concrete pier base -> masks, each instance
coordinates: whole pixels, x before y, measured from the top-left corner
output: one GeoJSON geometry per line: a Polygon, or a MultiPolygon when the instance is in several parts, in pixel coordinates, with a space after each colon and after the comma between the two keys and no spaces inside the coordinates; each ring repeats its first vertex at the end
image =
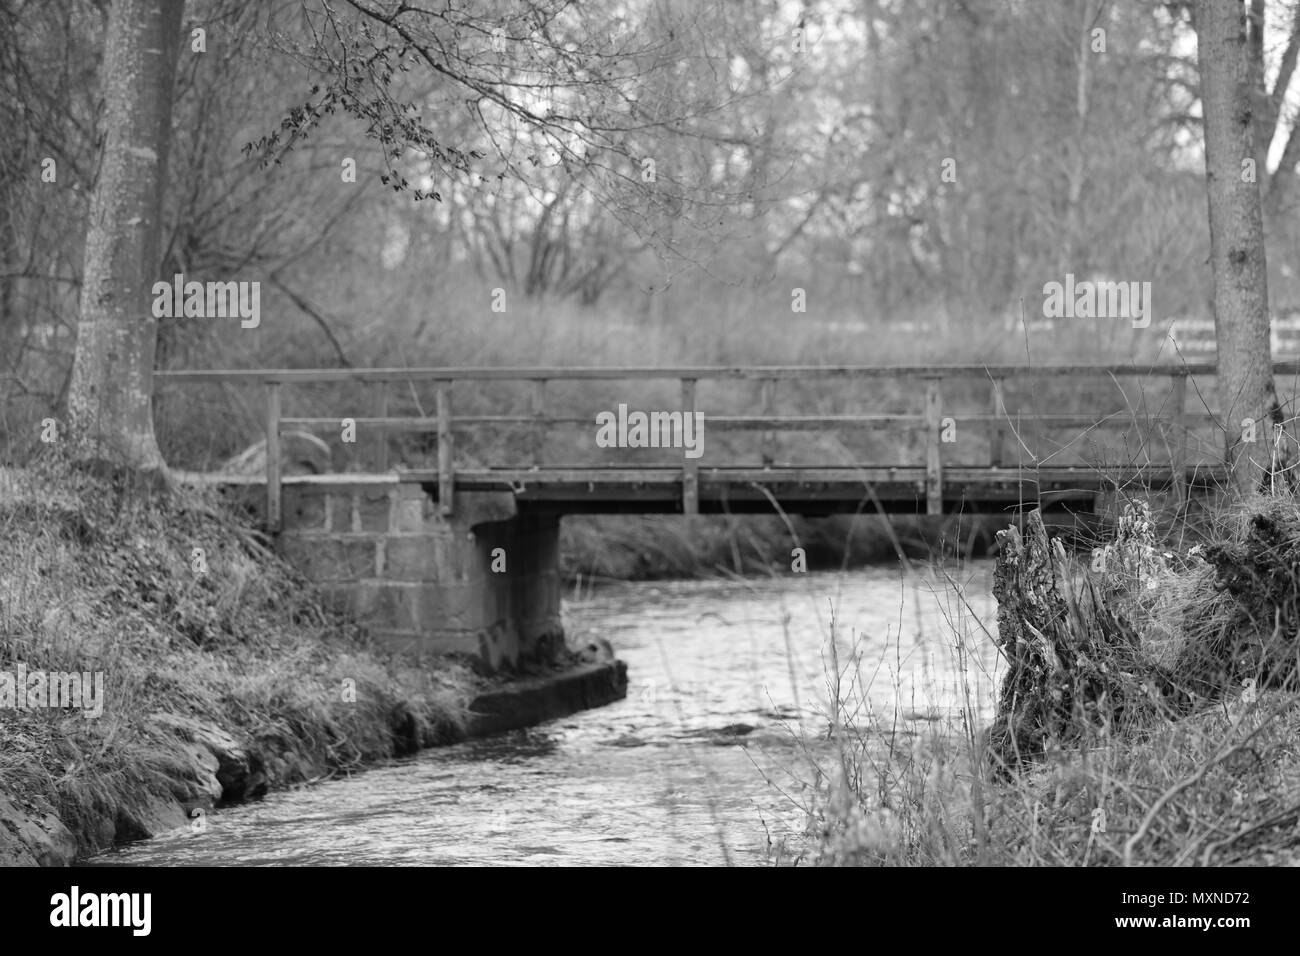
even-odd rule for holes
{"type": "Polygon", "coordinates": [[[476,658],[487,671],[512,671],[522,666],[550,664],[564,647],[560,613],[559,520],[556,516],[520,515],[511,492],[466,492],[457,494],[454,515],[445,518],[421,483],[394,481],[386,484],[337,482],[287,485],[284,490],[283,529],[278,541],[283,556],[321,586],[331,600],[368,626],[375,638],[394,649],[419,655],[458,653],[476,658]]]}

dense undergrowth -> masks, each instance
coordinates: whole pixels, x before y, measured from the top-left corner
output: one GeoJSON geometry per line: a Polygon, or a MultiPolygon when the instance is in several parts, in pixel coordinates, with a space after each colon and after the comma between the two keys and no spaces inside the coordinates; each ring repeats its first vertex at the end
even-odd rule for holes
{"type": "Polygon", "coordinates": [[[832,668],[828,744],[804,751],[821,799],[808,810],[813,849],[776,848],[779,861],[849,865],[1280,865],[1300,861],[1300,697],[1297,693],[1300,613],[1300,501],[1277,494],[1222,513],[1202,536],[1219,543],[1181,548],[1161,541],[1144,504],[1129,508],[1110,539],[1090,554],[1071,553],[1031,527],[1004,535],[997,573],[1003,673],[993,726],[970,671],[972,642],[991,638],[964,612],[952,616],[952,648],[964,693],[957,712],[918,731],[901,732],[898,716],[853,705],[853,692],[868,684],[873,664],[856,656],[832,668]]]}
{"type": "Polygon", "coordinates": [[[308,582],[272,554],[257,534],[224,513],[217,503],[186,491],[143,487],[131,478],[90,476],[50,456],[26,469],[0,472],[0,671],[103,672],[103,715],[87,719],[79,710],[0,708],[0,793],[31,807],[52,809],[76,837],[81,854],[149,832],[176,814],[162,811],[174,800],[188,812],[222,795],[205,793],[192,742],[172,717],[220,728],[255,757],[256,789],[281,787],[342,771],[457,735],[477,679],[450,660],[434,668],[415,668],[380,654],[356,627],[326,614],[308,582]]]}

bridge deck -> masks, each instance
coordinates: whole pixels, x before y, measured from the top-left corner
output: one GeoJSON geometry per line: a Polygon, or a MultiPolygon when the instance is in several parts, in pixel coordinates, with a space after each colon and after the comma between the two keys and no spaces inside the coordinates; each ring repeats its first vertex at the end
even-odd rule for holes
{"type": "MultiPolygon", "coordinates": [[[[927,513],[926,468],[913,466],[872,466],[854,467],[701,467],[698,472],[697,502],[699,513],[773,513],[777,510],[806,515],[866,512],[927,513]]],[[[453,491],[513,491],[522,510],[569,513],[681,513],[683,509],[683,474],[681,468],[659,467],[625,468],[543,467],[463,470],[455,474],[453,491]]],[[[1029,507],[1089,510],[1098,494],[1129,487],[1167,489],[1174,484],[1174,472],[1168,465],[1100,470],[1088,467],[1055,467],[1028,469],[950,466],[944,470],[943,513],[1001,513],[1029,507]]],[[[382,473],[353,473],[283,476],[281,484],[367,488],[405,483],[421,483],[435,501],[440,499],[440,473],[435,470],[396,470],[382,473]]],[[[181,481],[198,485],[266,486],[265,476],[180,472],[181,481]]],[[[1211,486],[1225,481],[1223,468],[1201,467],[1186,474],[1187,487],[1211,486]]]]}

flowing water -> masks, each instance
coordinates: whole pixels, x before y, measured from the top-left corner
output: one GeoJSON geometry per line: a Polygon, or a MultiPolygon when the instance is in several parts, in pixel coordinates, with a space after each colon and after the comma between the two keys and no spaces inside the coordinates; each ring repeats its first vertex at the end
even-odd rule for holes
{"type": "Polygon", "coordinates": [[[524,731],[432,750],[350,777],[270,795],[260,802],[211,813],[205,832],[182,831],[108,852],[90,863],[120,865],[754,864],[768,860],[774,842],[797,846],[807,825],[813,761],[832,766],[827,740],[830,674],[844,673],[839,695],[864,723],[870,711],[890,725],[919,728],[969,702],[988,717],[995,677],[990,562],[975,562],[955,571],[906,574],[889,568],[730,581],[622,584],[575,596],[565,603],[566,630],[575,645],[603,635],[630,666],[627,700],[524,731]]]}

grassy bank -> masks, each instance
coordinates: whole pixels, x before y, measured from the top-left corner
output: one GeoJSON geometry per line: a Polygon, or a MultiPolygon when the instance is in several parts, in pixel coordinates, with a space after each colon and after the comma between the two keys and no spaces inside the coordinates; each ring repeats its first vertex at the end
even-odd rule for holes
{"type": "Polygon", "coordinates": [[[102,673],[102,715],[86,717],[81,709],[0,707],[0,862],[55,862],[196,821],[196,810],[358,767],[458,736],[479,679],[451,660],[418,669],[383,655],[352,624],[324,613],[310,585],[272,554],[259,537],[208,500],[112,477],[91,477],[50,458],[25,470],[0,470],[0,671],[102,673]]]}
{"type": "MultiPolygon", "coordinates": [[[[914,733],[900,733],[897,715],[873,713],[853,704],[853,693],[877,663],[855,658],[833,668],[828,745],[806,747],[807,775],[824,782],[808,815],[811,847],[778,847],[778,860],[843,865],[1285,865],[1300,862],[1300,697],[1297,693],[1297,609],[1300,605],[1300,503],[1280,495],[1219,516],[1209,547],[1164,545],[1138,510],[1121,524],[1102,563],[1057,552],[1051,561],[1034,567],[1035,577],[1053,582],[1033,596],[1050,601],[1061,595],[1062,611],[1026,640],[1058,641],[1050,660],[1004,647],[1009,660],[991,733],[988,704],[968,689],[978,684],[967,671],[971,642],[991,639],[967,615],[954,615],[951,642],[958,670],[968,678],[961,711],[914,733]]],[[[1019,594],[999,593],[1000,641],[1023,624],[1016,602],[1019,594]]]]}

